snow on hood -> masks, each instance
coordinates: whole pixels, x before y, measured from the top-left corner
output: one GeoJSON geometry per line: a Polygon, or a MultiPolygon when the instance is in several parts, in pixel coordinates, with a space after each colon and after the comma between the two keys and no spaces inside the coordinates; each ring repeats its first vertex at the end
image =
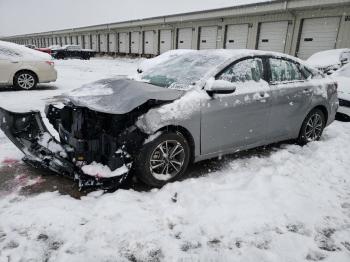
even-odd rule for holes
{"type": "Polygon", "coordinates": [[[331,76],[338,84],[338,96],[341,100],[342,99],[350,101],[350,64],[347,64],[340,69],[335,72],[331,76]]]}
{"type": "Polygon", "coordinates": [[[45,61],[52,60],[52,57],[48,54],[43,52],[28,48],[24,46],[8,42],[2,41],[0,41],[0,56],[4,56],[9,59],[14,59],[18,61],[45,61]]]}
{"type": "Polygon", "coordinates": [[[76,89],[69,93],[63,95],[65,100],[71,102],[77,106],[86,107],[92,110],[105,113],[116,114],[125,114],[140,106],[150,100],[169,101],[175,100],[181,97],[186,91],[164,88],[124,78],[113,78],[111,79],[105,79],[84,85],[80,88],[76,89]]]}
{"type": "Polygon", "coordinates": [[[336,49],[332,50],[328,50],[316,53],[306,60],[308,64],[314,67],[319,68],[324,68],[335,65],[339,65],[340,64],[340,60],[341,54],[345,51],[350,51],[350,49],[336,49]]]}

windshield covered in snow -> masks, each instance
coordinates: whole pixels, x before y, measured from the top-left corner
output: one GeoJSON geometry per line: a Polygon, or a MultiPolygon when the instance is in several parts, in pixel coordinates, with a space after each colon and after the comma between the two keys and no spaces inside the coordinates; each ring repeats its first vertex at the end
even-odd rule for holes
{"type": "Polygon", "coordinates": [[[205,52],[201,53],[195,52],[197,53],[190,53],[181,55],[172,59],[156,65],[150,69],[142,75],[142,80],[146,81],[151,84],[158,86],[169,88],[182,89],[187,89],[196,82],[202,79],[210,72],[223,63],[228,59],[227,56],[217,53],[209,53],[211,54],[205,52]]]}

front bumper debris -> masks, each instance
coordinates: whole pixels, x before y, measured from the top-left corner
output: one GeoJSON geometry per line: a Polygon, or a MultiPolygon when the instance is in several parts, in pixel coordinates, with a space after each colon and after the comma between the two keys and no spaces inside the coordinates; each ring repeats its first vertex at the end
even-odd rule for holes
{"type": "Polygon", "coordinates": [[[0,128],[5,134],[24,154],[23,161],[36,168],[42,168],[47,169],[59,175],[62,175],[70,178],[78,182],[80,188],[92,186],[97,186],[106,189],[110,189],[115,188],[122,184],[127,177],[127,174],[112,178],[98,178],[85,175],[72,157],[74,149],[68,145],[64,145],[57,141],[50,133],[46,127],[39,111],[35,111],[24,113],[16,113],[0,108],[0,128]]]}

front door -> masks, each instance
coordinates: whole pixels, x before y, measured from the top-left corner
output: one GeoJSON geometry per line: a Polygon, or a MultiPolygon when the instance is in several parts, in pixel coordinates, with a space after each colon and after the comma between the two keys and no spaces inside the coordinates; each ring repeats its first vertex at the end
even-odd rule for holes
{"type": "Polygon", "coordinates": [[[222,80],[230,81],[236,84],[236,92],[226,95],[215,95],[212,99],[202,102],[201,111],[202,116],[201,121],[201,154],[206,154],[230,151],[235,148],[243,147],[258,143],[265,138],[268,129],[268,125],[271,103],[270,87],[264,79],[264,68],[262,58],[248,58],[235,63],[216,78],[222,80]]]}

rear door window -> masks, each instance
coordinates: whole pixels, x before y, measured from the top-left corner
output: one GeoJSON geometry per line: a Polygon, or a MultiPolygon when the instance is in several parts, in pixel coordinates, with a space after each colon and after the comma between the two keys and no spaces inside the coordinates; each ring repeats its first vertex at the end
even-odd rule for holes
{"type": "Polygon", "coordinates": [[[295,63],[291,61],[277,58],[269,58],[270,69],[271,75],[271,82],[274,83],[278,83],[289,82],[305,80],[306,78],[307,77],[303,74],[299,68],[298,64],[295,63]]]}
{"type": "Polygon", "coordinates": [[[18,52],[14,50],[4,47],[0,47],[0,59],[10,59],[17,58],[21,57],[21,54],[18,52]]]}

